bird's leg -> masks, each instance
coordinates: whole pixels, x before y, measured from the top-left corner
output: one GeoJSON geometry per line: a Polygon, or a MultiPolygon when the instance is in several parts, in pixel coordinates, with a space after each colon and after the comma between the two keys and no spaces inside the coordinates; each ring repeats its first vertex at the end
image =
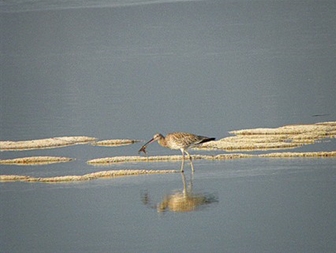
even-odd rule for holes
{"type": "Polygon", "coordinates": [[[194,172],[194,167],[192,162],[192,158],[189,153],[185,150],[183,151],[187,154],[190,161],[192,172],[194,172]]]}
{"type": "Polygon", "coordinates": [[[181,171],[183,174],[184,170],[184,164],[185,156],[183,150],[181,150],[182,154],[182,158],[181,171]]]}

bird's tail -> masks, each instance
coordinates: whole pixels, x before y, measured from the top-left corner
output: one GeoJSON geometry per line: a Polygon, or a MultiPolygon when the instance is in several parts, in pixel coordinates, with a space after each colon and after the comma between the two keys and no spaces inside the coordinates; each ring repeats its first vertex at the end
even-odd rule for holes
{"type": "Polygon", "coordinates": [[[198,143],[200,144],[204,143],[215,140],[215,138],[206,138],[204,139],[200,142],[198,143]]]}

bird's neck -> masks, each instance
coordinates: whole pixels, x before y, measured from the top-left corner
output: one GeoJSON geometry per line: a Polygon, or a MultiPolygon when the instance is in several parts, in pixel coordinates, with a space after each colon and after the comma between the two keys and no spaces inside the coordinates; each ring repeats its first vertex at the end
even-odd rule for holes
{"type": "Polygon", "coordinates": [[[161,145],[163,147],[167,147],[167,143],[165,139],[166,138],[162,138],[158,140],[159,145],[161,145]]]}

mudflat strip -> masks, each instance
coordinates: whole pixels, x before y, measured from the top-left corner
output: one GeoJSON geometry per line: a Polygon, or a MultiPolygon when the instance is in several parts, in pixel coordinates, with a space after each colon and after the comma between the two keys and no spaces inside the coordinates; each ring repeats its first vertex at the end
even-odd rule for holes
{"type": "Polygon", "coordinates": [[[11,159],[6,159],[0,160],[0,164],[5,165],[20,165],[24,166],[39,165],[51,164],[56,163],[69,162],[75,160],[72,158],[64,157],[44,156],[33,156],[31,157],[26,157],[11,159]]]}
{"type": "MultiPolygon", "coordinates": [[[[182,155],[167,155],[163,156],[118,156],[112,157],[98,158],[87,161],[88,164],[96,166],[104,166],[115,163],[139,162],[168,162],[181,161],[182,159],[182,155]]],[[[202,159],[209,160],[223,160],[243,158],[248,158],[253,157],[253,155],[247,154],[239,154],[235,153],[237,154],[231,154],[209,155],[191,155],[193,160],[198,160],[202,159]]]]}
{"type": "Polygon", "coordinates": [[[213,149],[217,150],[236,151],[272,150],[281,149],[291,149],[306,145],[312,144],[323,139],[334,138],[336,137],[336,122],[320,122],[322,123],[297,125],[289,125],[276,128],[265,128],[247,129],[231,131],[230,134],[236,135],[220,139],[221,140],[206,143],[195,149],[204,149],[209,150],[213,149]]]}
{"type": "Polygon", "coordinates": [[[51,177],[33,177],[22,175],[0,175],[0,182],[11,182],[15,181],[28,182],[54,183],[63,183],[72,182],[85,181],[97,179],[102,178],[112,178],[126,176],[149,175],[156,174],[160,174],[177,173],[180,171],[174,170],[111,170],[109,171],[103,171],[91,173],[83,175],[71,175],[51,177]]]}
{"type": "MultiPolygon", "coordinates": [[[[263,154],[254,154],[234,153],[228,154],[206,155],[191,155],[193,160],[202,160],[200,159],[209,160],[226,160],[248,158],[256,158],[260,157],[269,158],[288,158],[303,157],[319,158],[336,157],[336,151],[332,151],[328,152],[323,151],[321,152],[283,152],[263,154]]],[[[144,157],[138,156],[119,156],[113,157],[99,158],[87,161],[88,164],[95,166],[107,166],[114,163],[140,162],[173,162],[182,160],[182,155],[172,155],[168,156],[148,156],[144,157]]]]}
{"type": "Polygon", "coordinates": [[[135,162],[139,162],[162,161],[178,161],[182,159],[182,156],[178,155],[168,155],[166,156],[118,156],[112,157],[98,158],[87,161],[88,164],[93,165],[98,165],[96,166],[103,165],[107,165],[113,163],[135,162]]]}
{"type": "Polygon", "coordinates": [[[96,140],[97,139],[93,137],[81,136],[72,136],[68,137],[57,137],[41,139],[21,141],[0,141],[0,151],[19,151],[24,150],[43,149],[63,147],[68,146],[80,144],[86,144],[92,142],[96,140]]]}
{"type": "Polygon", "coordinates": [[[258,157],[273,158],[321,158],[336,157],[336,151],[325,152],[323,151],[321,152],[287,152],[275,153],[263,154],[259,154],[258,157]]]}

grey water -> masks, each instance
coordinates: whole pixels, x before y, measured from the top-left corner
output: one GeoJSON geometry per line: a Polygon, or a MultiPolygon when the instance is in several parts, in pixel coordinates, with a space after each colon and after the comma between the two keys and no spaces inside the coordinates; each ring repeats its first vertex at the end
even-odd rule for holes
{"type": "MultiPolygon", "coordinates": [[[[336,94],[335,90],[336,70],[336,1],[241,0],[223,1],[70,1],[0,1],[0,67],[1,74],[0,111],[0,140],[30,140],[49,137],[82,135],[105,139],[123,138],[148,140],[157,132],[164,134],[176,131],[186,131],[219,139],[228,136],[230,130],[335,121],[336,94]]],[[[0,183],[0,252],[276,252],[335,252],[336,248],[336,183],[336,160],[332,158],[320,159],[259,159],[224,161],[194,161],[195,173],[191,174],[186,162],[185,182],[180,174],[137,176],[66,184],[0,183]],[[173,204],[176,196],[186,193],[184,200],[188,207],[173,204]]],[[[136,155],[142,143],[129,146],[109,148],[83,145],[43,150],[0,152],[0,159],[39,155],[72,156],[76,161],[62,164],[38,166],[0,166],[0,173],[40,177],[64,175],[79,175],[102,170],[125,169],[179,169],[181,163],[135,163],[96,167],[88,165],[86,161],[94,158],[121,155],[136,155]]],[[[325,151],[335,150],[335,140],[324,140],[319,143],[294,150],[325,151]]],[[[152,155],[177,153],[154,144],[146,150],[152,155]]]]}

